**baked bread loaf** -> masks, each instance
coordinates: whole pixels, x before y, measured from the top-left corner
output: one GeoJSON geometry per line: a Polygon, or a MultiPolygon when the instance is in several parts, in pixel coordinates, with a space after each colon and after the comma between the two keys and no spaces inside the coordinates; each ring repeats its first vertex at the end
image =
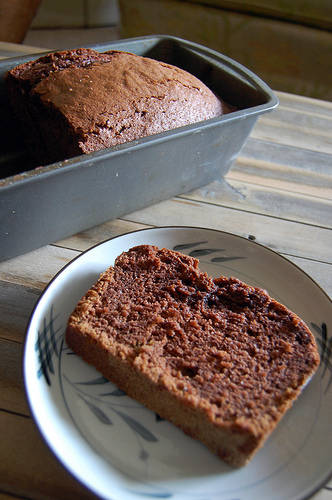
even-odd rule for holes
{"type": "Polygon", "coordinates": [[[301,319],[262,290],[247,285],[237,279],[222,277],[212,279],[198,269],[198,260],[170,250],[144,245],[132,249],[117,258],[115,264],[102,274],[97,282],[80,301],[69,319],[66,334],[67,343],[74,351],[129,395],[202,442],[230,465],[242,466],[248,462],[262,445],[318,367],[319,357],[313,335],[301,319]]]}
{"type": "Polygon", "coordinates": [[[8,72],[6,79],[10,100],[18,119],[23,122],[24,134],[28,134],[28,143],[31,150],[41,163],[45,164],[113,146],[143,137],[215,117],[228,110],[206,85],[186,71],[162,62],[125,52],[113,51],[102,53],[89,49],[80,49],[53,53],[20,65],[8,72]]]}

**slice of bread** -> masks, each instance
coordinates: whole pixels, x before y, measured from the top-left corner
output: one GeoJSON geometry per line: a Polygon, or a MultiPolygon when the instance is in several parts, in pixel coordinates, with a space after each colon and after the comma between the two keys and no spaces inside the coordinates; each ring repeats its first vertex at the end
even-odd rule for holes
{"type": "Polygon", "coordinates": [[[242,466],[248,462],[262,445],[318,367],[319,357],[313,335],[301,319],[262,290],[249,286],[235,278],[220,277],[214,280],[198,269],[198,260],[173,251],[145,245],[132,248],[117,258],[115,264],[102,274],[97,282],[80,301],[69,319],[66,335],[68,345],[79,355],[127,393],[204,444],[232,466],[242,466]]]}

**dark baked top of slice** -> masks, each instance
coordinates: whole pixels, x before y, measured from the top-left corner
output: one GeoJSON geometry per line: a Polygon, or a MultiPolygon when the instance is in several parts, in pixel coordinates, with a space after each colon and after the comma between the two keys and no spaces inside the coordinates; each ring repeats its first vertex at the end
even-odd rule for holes
{"type": "Polygon", "coordinates": [[[118,257],[114,266],[101,275],[100,279],[81,301],[72,315],[69,324],[96,339],[104,348],[126,360],[161,386],[177,393],[179,398],[190,400],[193,406],[204,409],[212,420],[237,424],[243,428],[247,426],[258,433],[270,426],[271,422],[277,420],[306,380],[317,369],[319,358],[314,338],[304,322],[296,315],[270,297],[265,291],[247,285],[237,279],[223,277],[212,279],[199,270],[196,259],[168,250],[145,245],[132,249],[118,257]]]}

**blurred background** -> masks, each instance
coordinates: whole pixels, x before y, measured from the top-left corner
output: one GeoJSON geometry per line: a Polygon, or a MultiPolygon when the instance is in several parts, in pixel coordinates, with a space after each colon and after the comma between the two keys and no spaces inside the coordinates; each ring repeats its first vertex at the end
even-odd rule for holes
{"type": "Polygon", "coordinates": [[[164,34],[173,35],[203,44],[235,59],[256,73],[274,89],[326,100],[332,100],[332,0],[249,0],[236,1],[228,0],[70,0],[0,0],[0,37],[3,55],[5,51],[14,47],[9,44],[22,44],[27,51],[34,47],[49,49],[61,49],[88,45],[123,38],[154,34],[164,34]]]}

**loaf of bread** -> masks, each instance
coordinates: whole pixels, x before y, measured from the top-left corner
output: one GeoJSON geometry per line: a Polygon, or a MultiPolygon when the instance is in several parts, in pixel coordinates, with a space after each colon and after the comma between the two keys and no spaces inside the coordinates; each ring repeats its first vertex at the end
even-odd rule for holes
{"type": "Polygon", "coordinates": [[[222,277],[213,279],[198,269],[198,260],[174,251],[143,245],[132,249],[117,258],[114,266],[105,271],[96,283],[80,301],[69,319],[66,334],[67,343],[74,351],[130,396],[181,428],[184,432],[199,440],[230,465],[242,466],[248,462],[262,445],[318,367],[319,356],[313,335],[301,319],[262,290],[247,285],[237,279],[222,277]]]}
{"type": "Polygon", "coordinates": [[[189,73],[174,66],[148,58],[121,51],[112,51],[101,53],[94,50],[82,48],[48,54],[36,60],[19,65],[8,72],[6,78],[10,101],[17,118],[22,122],[25,135],[30,149],[40,163],[45,164],[117,145],[143,137],[219,116],[228,110],[206,85],[189,73]]]}

